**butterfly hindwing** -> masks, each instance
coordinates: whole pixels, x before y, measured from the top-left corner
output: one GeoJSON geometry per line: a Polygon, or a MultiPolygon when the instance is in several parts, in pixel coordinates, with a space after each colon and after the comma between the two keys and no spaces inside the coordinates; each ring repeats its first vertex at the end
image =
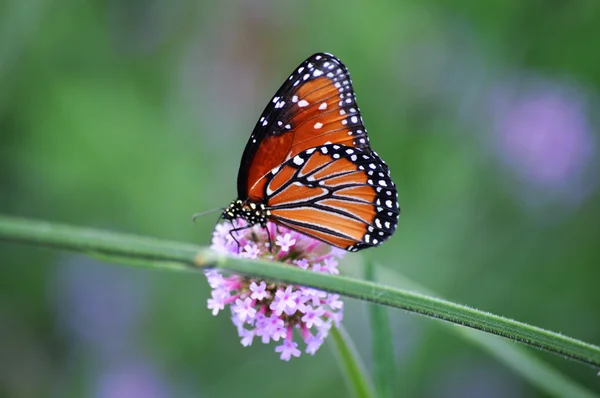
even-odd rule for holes
{"type": "Polygon", "coordinates": [[[394,233],[399,213],[396,188],[389,175],[388,168],[379,157],[363,149],[336,144],[326,144],[300,152],[270,171],[254,185],[250,195],[263,197],[270,212],[270,218],[278,223],[341,248],[352,251],[379,245],[394,233]]]}

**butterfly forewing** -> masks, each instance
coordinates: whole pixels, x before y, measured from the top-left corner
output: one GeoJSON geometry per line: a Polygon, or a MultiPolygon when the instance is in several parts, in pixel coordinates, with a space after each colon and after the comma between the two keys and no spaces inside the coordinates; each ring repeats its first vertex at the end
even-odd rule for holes
{"type": "Polygon", "coordinates": [[[380,158],[366,150],[350,146],[335,144],[328,144],[301,151],[263,176],[251,190],[250,195],[262,197],[270,211],[270,218],[278,223],[336,246],[353,251],[380,244],[392,235],[395,230],[399,213],[396,188],[389,175],[388,169],[380,158]]]}
{"type": "Polygon", "coordinates": [[[238,176],[238,194],[240,198],[260,199],[250,193],[263,176],[274,168],[307,149],[328,144],[337,144],[361,149],[370,154],[368,139],[356,101],[352,83],[347,69],[337,58],[330,54],[318,53],[305,60],[289,77],[280,88],[264,110],[251,135],[243,155],[238,176]]]}

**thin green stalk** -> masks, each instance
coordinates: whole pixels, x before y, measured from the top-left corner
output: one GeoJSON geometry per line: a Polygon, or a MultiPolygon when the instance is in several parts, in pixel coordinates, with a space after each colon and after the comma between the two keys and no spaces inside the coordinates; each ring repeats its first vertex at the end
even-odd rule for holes
{"type": "MultiPolygon", "coordinates": [[[[388,314],[388,309],[382,306],[369,303],[368,308],[371,326],[373,360],[374,364],[374,378],[377,396],[381,398],[397,396],[394,393],[395,386],[398,376],[396,370],[393,341],[388,314]]],[[[367,280],[374,282],[375,278],[374,266],[369,260],[366,264],[365,276],[367,280]]]]}
{"type": "Polygon", "coordinates": [[[274,262],[250,260],[236,257],[225,257],[206,248],[125,234],[115,233],[0,216],[0,240],[5,240],[74,251],[115,257],[115,261],[124,258],[149,259],[147,266],[164,269],[192,270],[196,267],[204,268],[209,267],[226,269],[238,273],[312,287],[375,303],[403,309],[501,336],[600,368],[600,347],[533,326],[447,301],[408,291],[384,286],[371,282],[340,276],[309,272],[274,262]],[[184,264],[179,268],[174,263],[184,264]],[[162,262],[168,262],[164,267],[162,262]]]}
{"type": "Polygon", "coordinates": [[[330,345],[340,365],[344,372],[349,389],[353,391],[355,398],[369,398],[374,397],[373,390],[371,383],[367,376],[366,368],[351,338],[343,327],[337,328],[334,327],[329,331],[332,338],[330,345]]]}

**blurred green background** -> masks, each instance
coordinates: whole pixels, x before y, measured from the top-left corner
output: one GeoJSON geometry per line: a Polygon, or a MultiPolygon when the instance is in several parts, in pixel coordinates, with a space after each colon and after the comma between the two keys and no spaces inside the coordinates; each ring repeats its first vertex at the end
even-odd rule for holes
{"type": "MultiPolygon", "coordinates": [[[[6,0],[0,2],[0,213],[129,232],[203,244],[208,243],[216,216],[190,223],[192,213],[229,204],[236,194],[236,175],[242,150],[264,106],[294,67],[315,51],[333,52],[349,67],[372,145],[388,163],[398,187],[402,214],[396,235],[387,243],[363,254],[455,301],[600,344],[598,144],[600,3],[596,0],[548,1],[409,0],[370,2],[327,1],[285,2],[258,0],[219,2],[180,0],[140,1],[6,0]]],[[[209,289],[204,278],[107,265],[79,256],[0,243],[0,397],[149,397],[346,396],[343,378],[329,348],[283,364],[271,344],[243,348],[226,313],[214,318],[206,307],[209,289]]],[[[546,396],[482,350],[463,341],[437,321],[390,310],[398,364],[398,387],[405,397],[539,397],[546,396]]],[[[365,304],[347,300],[345,324],[371,369],[370,341],[365,304]]],[[[593,369],[554,356],[532,352],[599,394],[600,383],[593,369]]],[[[361,255],[348,255],[339,269],[356,272],[361,255]]]]}

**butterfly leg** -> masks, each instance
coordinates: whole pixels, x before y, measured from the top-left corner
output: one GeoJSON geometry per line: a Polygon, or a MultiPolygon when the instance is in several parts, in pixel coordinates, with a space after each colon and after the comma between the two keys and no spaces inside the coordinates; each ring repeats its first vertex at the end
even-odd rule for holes
{"type": "Polygon", "coordinates": [[[269,252],[272,253],[273,241],[272,243],[270,231],[269,227],[265,223],[264,225],[260,225],[266,230],[267,234],[267,237],[269,245],[269,252]]]}
{"type": "Polygon", "coordinates": [[[237,245],[237,251],[239,254],[240,248],[240,243],[236,237],[235,238],[234,232],[240,231],[243,230],[250,228],[250,226],[245,226],[241,227],[238,227],[233,229],[229,231],[229,234],[236,243],[237,245]]]}

